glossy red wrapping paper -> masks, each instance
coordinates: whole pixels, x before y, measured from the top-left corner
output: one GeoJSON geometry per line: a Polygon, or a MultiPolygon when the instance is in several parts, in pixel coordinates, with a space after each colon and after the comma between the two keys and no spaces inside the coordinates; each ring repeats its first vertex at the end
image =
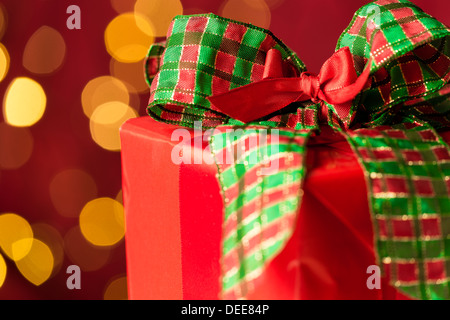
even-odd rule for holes
{"type": "MultiPolygon", "coordinates": [[[[172,138],[173,130],[181,127],[157,122],[149,117],[142,117],[127,121],[121,128],[123,191],[126,220],[126,249],[129,299],[184,299],[189,300],[220,299],[220,277],[221,230],[223,215],[223,203],[216,175],[217,169],[215,164],[174,164],[171,159],[172,149],[181,142],[172,138]]],[[[367,201],[367,192],[364,174],[347,142],[337,133],[324,130],[321,135],[310,139],[307,154],[307,174],[304,185],[304,193],[295,232],[283,252],[272,261],[264,273],[262,283],[249,298],[258,299],[408,299],[381,279],[381,289],[368,289],[367,280],[372,274],[367,271],[368,267],[376,264],[373,241],[372,223],[367,201]]],[[[201,152],[191,151],[192,155],[201,155],[208,142],[198,143],[203,137],[194,138],[194,130],[184,128],[192,133],[192,148],[202,148],[201,152]]]]}

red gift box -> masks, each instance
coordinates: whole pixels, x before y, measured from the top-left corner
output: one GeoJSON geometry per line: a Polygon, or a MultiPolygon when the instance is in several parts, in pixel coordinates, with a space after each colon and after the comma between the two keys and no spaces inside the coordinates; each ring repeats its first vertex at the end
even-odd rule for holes
{"type": "MultiPolygon", "coordinates": [[[[200,136],[195,137],[194,130],[184,128],[192,137],[191,150],[192,162],[176,165],[172,160],[172,153],[179,140],[172,138],[172,133],[181,127],[160,123],[147,116],[127,121],[121,128],[123,184],[123,190],[126,219],[126,246],[129,299],[184,299],[189,300],[216,299],[220,297],[220,267],[223,203],[216,175],[217,169],[215,164],[204,160],[208,157],[207,144],[200,136]]],[[[406,299],[381,277],[381,289],[369,289],[367,282],[373,271],[369,267],[376,264],[374,251],[372,223],[367,201],[367,190],[363,172],[347,142],[339,134],[325,128],[320,135],[309,140],[307,155],[307,174],[304,186],[304,193],[295,232],[285,248],[269,265],[263,274],[260,284],[248,299],[406,299]]]]}

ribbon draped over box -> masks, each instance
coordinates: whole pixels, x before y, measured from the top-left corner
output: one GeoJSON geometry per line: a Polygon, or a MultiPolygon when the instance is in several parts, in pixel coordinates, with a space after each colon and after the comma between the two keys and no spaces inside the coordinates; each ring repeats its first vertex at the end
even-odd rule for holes
{"type": "Polygon", "coordinates": [[[450,29],[407,0],[378,0],[359,9],[339,39],[335,53],[324,65],[318,75],[311,74],[295,53],[269,31],[252,25],[209,14],[175,17],[169,28],[166,41],[152,45],[147,58],[146,74],[150,87],[149,115],[158,120],[187,127],[215,128],[210,141],[210,148],[218,167],[218,176],[224,201],[224,211],[222,251],[222,299],[244,298],[254,289],[265,266],[282,250],[292,234],[301,202],[305,167],[304,163],[308,138],[319,134],[324,126],[328,126],[345,137],[358,159],[365,174],[374,233],[377,262],[390,283],[412,299],[450,299],[450,149],[438,132],[450,128],[450,29]],[[234,161],[222,161],[231,157],[234,161]]]}

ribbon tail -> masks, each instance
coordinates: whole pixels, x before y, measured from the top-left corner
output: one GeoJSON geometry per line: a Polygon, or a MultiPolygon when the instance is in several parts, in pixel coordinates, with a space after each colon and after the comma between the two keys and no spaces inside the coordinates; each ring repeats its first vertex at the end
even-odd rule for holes
{"type": "Polygon", "coordinates": [[[305,160],[307,143],[312,131],[308,130],[275,130],[269,132],[265,129],[249,126],[237,131],[230,130],[230,126],[219,126],[211,137],[210,146],[217,166],[223,198],[229,200],[224,203],[225,217],[223,227],[224,240],[222,250],[222,299],[231,300],[246,298],[252,294],[262,279],[262,275],[272,260],[282,252],[291,238],[296,226],[298,213],[301,205],[303,183],[306,173],[305,160]],[[269,222],[261,217],[267,217],[265,198],[269,197],[276,205],[269,222]],[[248,156],[255,146],[246,142],[255,138],[259,156],[248,156]],[[242,170],[242,176],[238,175],[226,176],[232,166],[236,172],[242,170]],[[257,192],[256,198],[245,185],[252,185],[257,192]],[[251,163],[253,170],[244,170],[246,160],[251,163]],[[252,206],[252,201],[261,202],[262,208],[252,206]],[[248,219],[257,212],[255,220],[248,219]]]}
{"type": "Polygon", "coordinates": [[[374,228],[374,247],[376,251],[377,262],[382,268],[391,285],[407,296],[418,299],[448,299],[450,294],[448,283],[448,270],[444,269],[450,247],[450,243],[446,241],[450,236],[450,219],[444,219],[445,203],[439,199],[448,199],[450,193],[445,187],[446,176],[442,175],[431,178],[427,176],[414,176],[416,168],[426,168],[432,172],[442,172],[442,168],[450,161],[449,148],[430,125],[401,124],[390,127],[386,126],[377,128],[342,131],[361,163],[365,174],[370,204],[379,204],[370,207],[374,228]],[[386,173],[384,165],[389,162],[394,163],[398,167],[396,175],[386,173]],[[417,161],[407,161],[407,155],[412,152],[416,153],[417,161]],[[432,199],[425,205],[404,205],[400,203],[426,203],[424,199],[432,199]],[[432,243],[439,243],[435,250],[428,251],[432,243]],[[405,246],[405,238],[416,246],[405,246]],[[382,158],[378,150],[384,150],[382,158]],[[389,233],[389,225],[394,226],[389,233]],[[430,274],[431,267],[436,271],[430,274]],[[437,213],[429,216],[429,212],[437,213]],[[409,146],[414,146],[413,152],[409,146]],[[388,192],[388,197],[382,196],[388,192]],[[402,228],[397,228],[402,222],[402,228]]]}

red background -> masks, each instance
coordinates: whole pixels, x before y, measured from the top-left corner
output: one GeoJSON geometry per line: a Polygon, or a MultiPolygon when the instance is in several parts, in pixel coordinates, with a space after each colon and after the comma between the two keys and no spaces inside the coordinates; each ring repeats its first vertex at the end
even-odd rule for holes
{"type": "MultiPolygon", "coordinates": [[[[7,29],[0,41],[7,49],[11,58],[10,68],[5,78],[0,83],[0,94],[2,98],[8,86],[15,77],[28,76],[36,80],[45,88],[47,95],[47,107],[43,118],[30,128],[34,141],[33,153],[25,165],[15,170],[0,170],[0,213],[13,212],[21,215],[30,223],[44,222],[54,227],[63,235],[70,229],[78,224],[78,219],[63,217],[57,213],[49,194],[49,186],[56,173],[64,169],[79,168],[89,173],[95,180],[98,190],[98,197],[115,197],[121,188],[121,172],[120,153],[103,150],[91,138],[88,121],[81,107],[81,94],[86,83],[96,77],[109,74],[110,56],[105,48],[104,32],[109,22],[118,15],[108,0],[0,0],[8,17],[7,29]],[[33,76],[22,66],[22,55],[26,44],[31,35],[44,24],[59,31],[63,37],[67,47],[66,58],[61,70],[50,76],[33,76]],[[67,7],[75,4],[81,8],[81,30],[70,30],[66,27],[67,7]]],[[[318,72],[322,63],[333,53],[339,36],[349,23],[355,11],[370,1],[356,0],[280,0],[278,5],[272,8],[270,30],[296,52],[312,72],[318,72]]],[[[14,263],[5,258],[8,270],[5,282],[0,289],[0,299],[102,299],[105,288],[112,278],[126,273],[124,240],[110,249],[110,259],[104,267],[96,271],[82,272],[82,290],[67,290],[65,269],[74,262],[66,256],[58,273],[40,286],[35,286],[27,281],[17,270],[14,263]]],[[[448,0],[415,0],[413,2],[444,23],[450,26],[449,6],[448,0]]],[[[182,0],[185,13],[212,12],[218,14],[223,1],[197,0],[182,0]]],[[[145,117],[145,108],[149,92],[143,92],[136,97],[140,100],[139,114],[145,117]]],[[[132,9],[133,0],[128,0],[132,9]]],[[[0,122],[4,120],[1,114],[0,122]]]]}

